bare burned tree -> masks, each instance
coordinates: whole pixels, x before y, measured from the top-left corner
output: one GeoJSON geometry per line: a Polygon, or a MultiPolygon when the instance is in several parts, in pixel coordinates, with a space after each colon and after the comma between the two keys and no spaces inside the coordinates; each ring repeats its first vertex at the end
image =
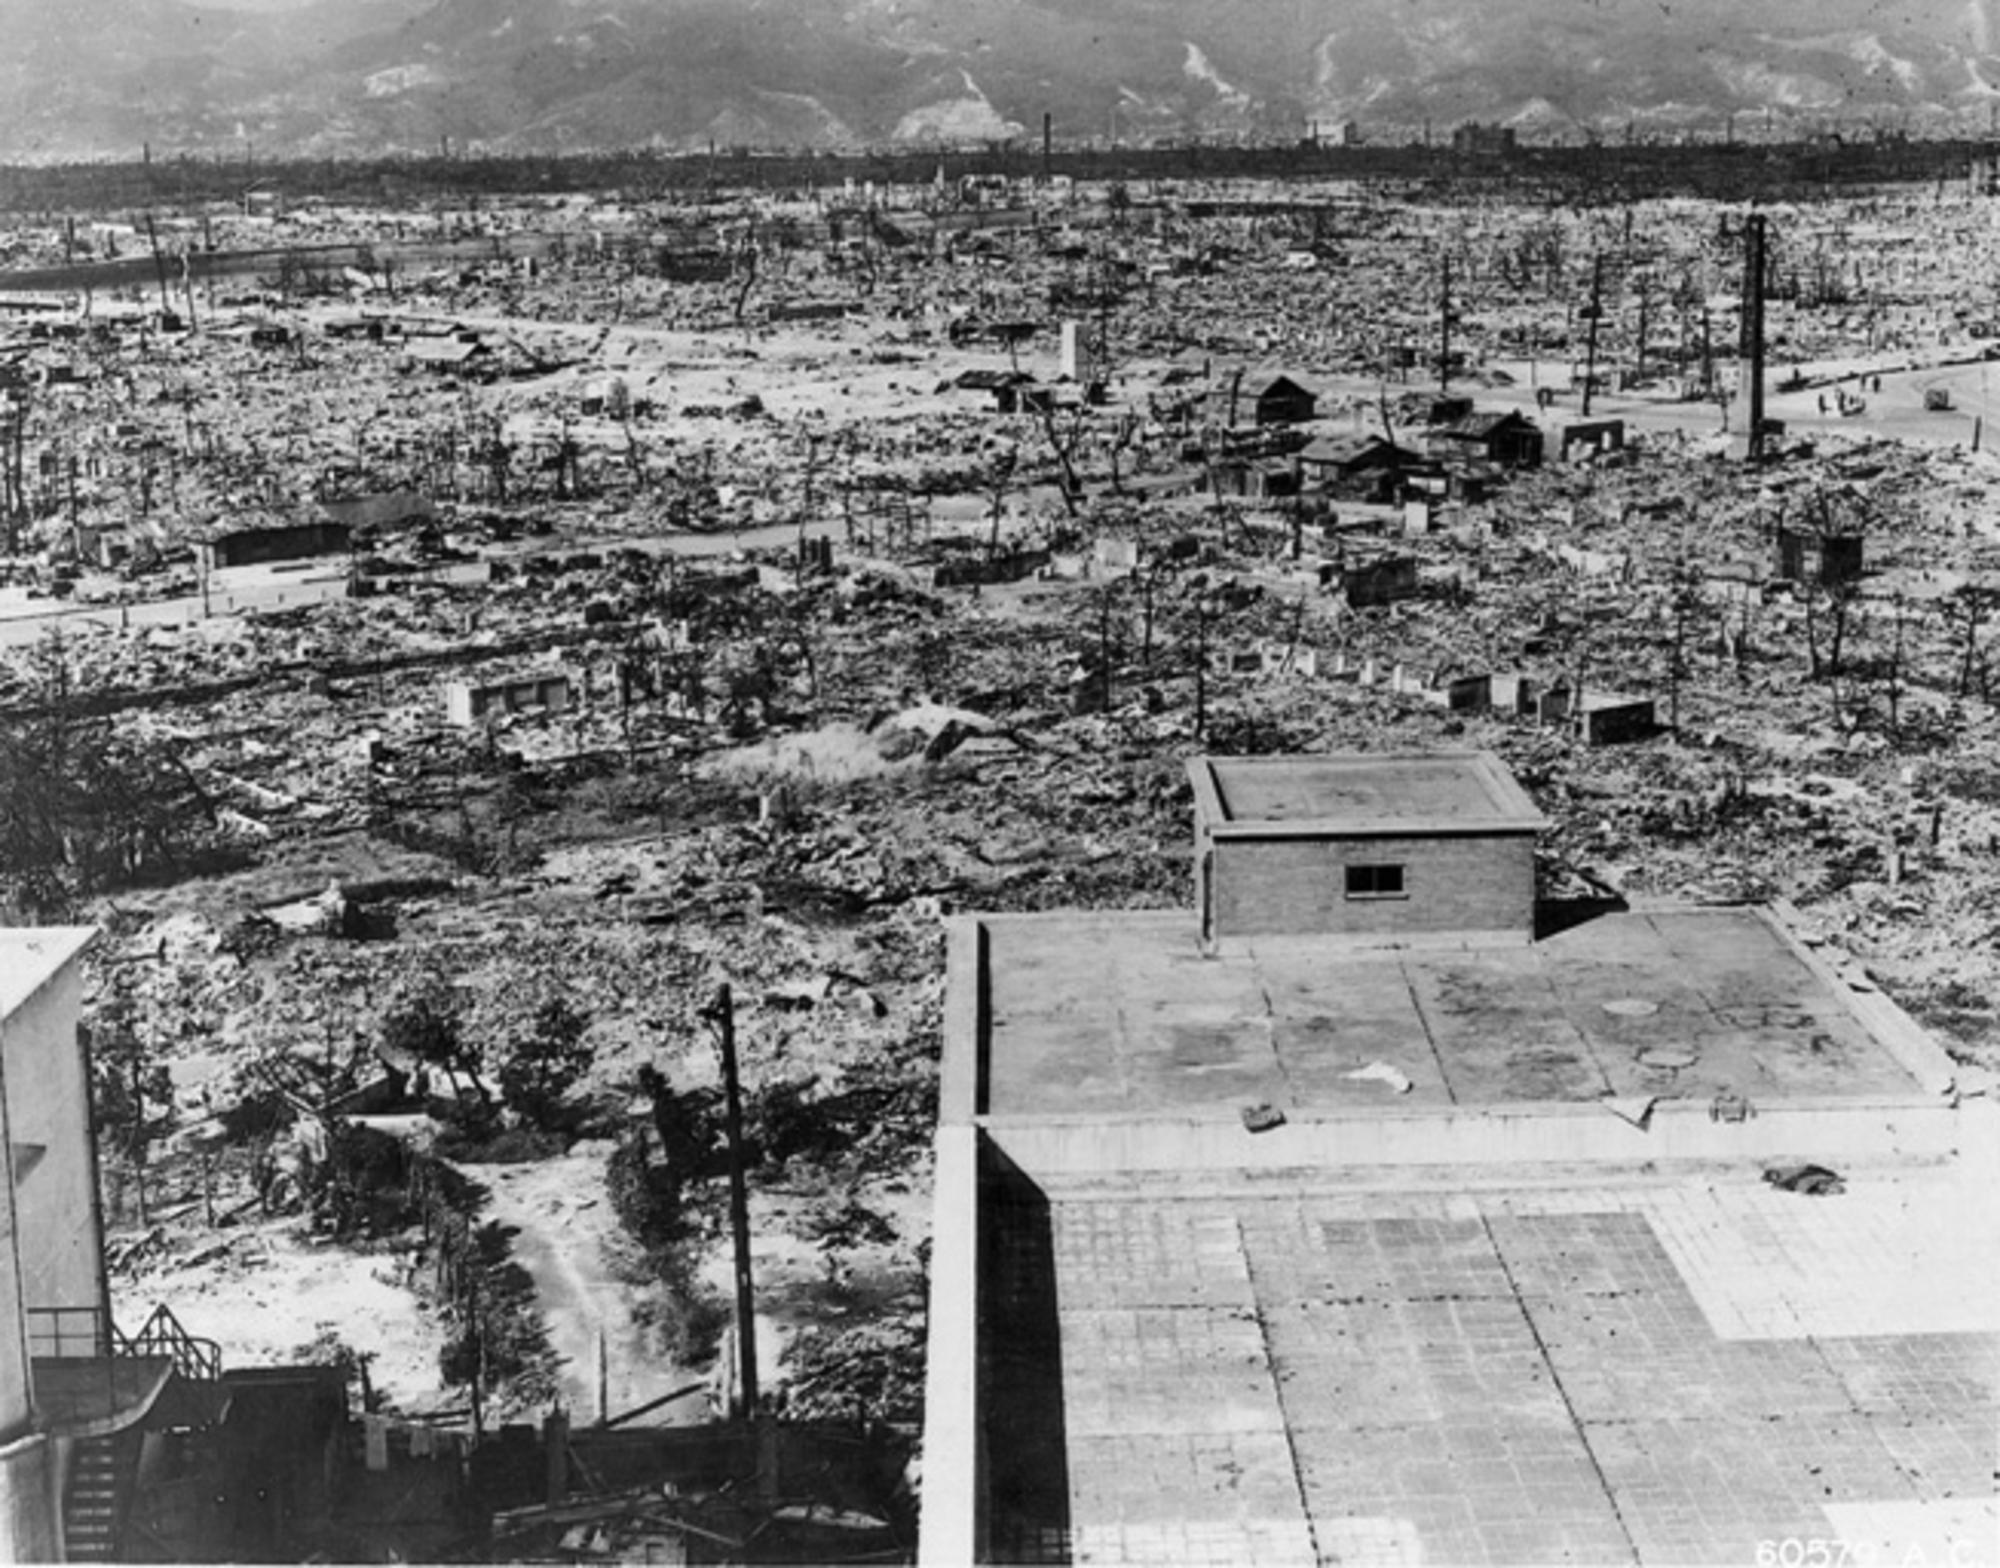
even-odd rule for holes
{"type": "Polygon", "coordinates": [[[25,477],[25,438],[29,420],[30,404],[27,386],[22,383],[0,409],[0,460],[0,517],[5,519],[7,554],[19,554],[21,529],[29,516],[25,477]]]}
{"type": "Polygon", "coordinates": [[[1019,353],[1022,345],[1034,337],[1036,329],[1032,322],[1012,321],[997,323],[988,329],[992,336],[999,340],[1008,352],[1011,372],[1020,375],[1019,353]]]}
{"type": "Polygon", "coordinates": [[[1981,634],[2000,606],[2000,587],[1968,581],[1958,587],[1942,601],[1941,610],[1957,644],[1954,691],[1961,697],[1977,690],[1983,697],[1989,689],[1989,677],[1981,634]]]}
{"type": "Polygon", "coordinates": [[[732,319],[738,326],[742,325],[749,299],[757,284],[759,276],[760,251],[754,226],[746,226],[744,233],[734,250],[732,257],[735,291],[732,306],[732,319]]]}
{"type": "Polygon", "coordinates": [[[1082,404],[1057,405],[1052,398],[1040,403],[1037,411],[1041,429],[1060,473],[1062,498],[1067,512],[1072,517],[1078,514],[1082,487],[1076,461],[1089,427],[1089,412],[1082,404]]]}
{"type": "Polygon", "coordinates": [[[555,495],[557,499],[575,499],[582,495],[581,447],[565,417],[560,429],[554,453],[543,464],[554,473],[555,495]]]}
{"type": "Polygon", "coordinates": [[[810,527],[816,513],[819,496],[819,482],[829,463],[829,438],[824,431],[808,430],[804,436],[805,445],[800,464],[802,495],[797,517],[797,535],[795,557],[795,575],[803,573],[810,527]]]}
{"type": "Polygon", "coordinates": [[[1135,443],[1142,427],[1140,418],[1135,411],[1127,410],[1115,419],[1105,446],[1110,472],[1110,481],[1113,494],[1124,495],[1124,473],[1121,461],[1123,456],[1135,443]]]}
{"type": "Polygon", "coordinates": [[[1843,672],[1846,647],[1853,619],[1854,595],[1847,583],[1816,580],[1804,585],[1803,593],[1809,674],[1811,679],[1838,681],[1843,672]]]}
{"type": "Polygon", "coordinates": [[[34,921],[69,918],[84,897],[195,864],[210,851],[217,810],[174,744],[122,730],[110,720],[90,717],[71,650],[58,633],[50,632],[29,656],[31,703],[26,716],[0,724],[0,908],[34,921]]]}
{"type": "Polygon", "coordinates": [[[645,450],[628,419],[621,423],[621,431],[625,445],[625,461],[634,490],[642,492],[647,488],[648,478],[645,450]]]}
{"type": "Polygon", "coordinates": [[[988,551],[990,557],[1000,554],[1000,537],[1006,501],[1020,456],[1018,445],[1010,442],[994,454],[984,472],[984,488],[988,497],[989,538],[988,551]]]}
{"type": "Polygon", "coordinates": [[[1880,671],[1882,693],[1887,704],[1889,732],[1892,738],[1900,738],[1902,733],[1902,700],[1906,690],[1908,635],[1911,616],[1909,602],[1902,594],[1896,594],[1892,601],[1891,635],[1882,656],[1880,671]]]}
{"type": "Polygon", "coordinates": [[[494,421],[483,447],[483,454],[495,501],[504,506],[508,499],[508,483],[514,449],[506,442],[500,423],[494,421]]]}
{"type": "MultiPolygon", "coordinates": [[[[1836,717],[1842,708],[1839,684],[1846,671],[1845,662],[1849,638],[1858,615],[1857,595],[1851,579],[1828,565],[1822,548],[1819,559],[1806,565],[1802,590],[1810,678],[1832,682],[1836,717]]],[[[1822,487],[1806,505],[1819,540],[1866,538],[1868,518],[1859,505],[1852,504],[1836,511],[1833,496],[1822,487]]]]}
{"type": "Polygon", "coordinates": [[[139,1224],[148,1225],[148,1170],[154,1146],[173,1129],[175,1110],[172,1080],[155,1035],[129,979],[115,972],[95,1007],[87,1030],[90,1049],[91,1097],[96,1126],[112,1159],[120,1193],[129,1177],[136,1200],[139,1224]]]}
{"type": "Polygon", "coordinates": [[[1723,649],[1730,659],[1737,683],[1741,685],[1747,680],[1750,663],[1755,651],[1755,637],[1762,618],[1763,602],[1760,594],[1754,591],[1744,593],[1736,605],[1733,624],[1725,620],[1722,631],[1723,649]]]}
{"type": "Polygon", "coordinates": [[[1680,730],[1682,689],[1691,668],[1689,653],[1691,641],[1698,633],[1698,624],[1706,609],[1700,568],[1696,560],[1683,550],[1670,569],[1668,606],[1670,641],[1668,669],[1669,728],[1677,737],[1680,730]]]}

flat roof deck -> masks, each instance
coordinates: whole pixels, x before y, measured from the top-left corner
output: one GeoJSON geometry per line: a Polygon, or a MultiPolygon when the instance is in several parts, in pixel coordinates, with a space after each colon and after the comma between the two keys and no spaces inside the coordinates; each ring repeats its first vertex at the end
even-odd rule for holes
{"type": "Polygon", "coordinates": [[[1162,1198],[1153,1191],[1018,1192],[985,1205],[1000,1234],[990,1329],[992,1555],[1000,1560],[1163,1563],[1749,1563],[1786,1542],[1833,1541],[1851,1563],[2000,1561],[1993,1417],[2000,1404],[2000,1234],[1983,1184],[1952,1164],[1853,1173],[1842,1196],[1810,1198],[1764,1186],[1753,1174],[1602,1172],[1565,1187],[1480,1185],[1444,1193],[1372,1190],[1346,1173],[1313,1173],[1283,1192],[1253,1188],[1162,1198]]]}
{"type": "Polygon", "coordinates": [[[2000,1561],[1994,1422],[2000,1411],[1999,1111],[1940,1095],[1943,1055],[1890,1001],[1849,986],[1761,908],[1675,908],[1605,913],[1526,945],[1370,947],[1288,936],[1205,957],[1186,913],[978,916],[955,941],[945,1109],[962,1134],[939,1214],[976,1217],[977,1264],[953,1264],[964,1291],[933,1298],[933,1389],[976,1387],[977,1428],[940,1427],[938,1506],[973,1497],[988,1559],[1084,1563],[1745,1563],[1825,1549],[1848,1563],[2000,1561]],[[1811,1197],[1761,1180],[1765,1166],[1809,1160],[1836,1166],[1846,1189],[1811,1197]],[[1239,1114],[1259,1101],[1284,1109],[1288,1125],[1256,1133],[1239,1114]],[[1686,1102],[1644,1127],[1629,1111],[1653,1099],[1686,1102]],[[1703,1105],[1738,1095],[1756,1108],[1743,1122],[1703,1105]]]}
{"type": "Polygon", "coordinates": [[[1546,825],[1543,817],[1501,764],[1488,752],[1263,758],[1200,758],[1190,763],[1199,802],[1210,821],[1238,826],[1312,824],[1333,831],[1365,831],[1422,826],[1448,831],[1534,830],[1546,825]]]}
{"type": "Polygon", "coordinates": [[[1702,908],[1603,915],[1528,946],[1341,950],[1296,939],[1256,942],[1220,956],[1203,956],[1187,914],[1016,916],[986,918],[986,1027],[979,1042],[985,1088],[980,1111],[995,1121],[1060,1116],[1140,1119],[1168,1114],[1234,1115],[1251,1102],[1320,1115],[1626,1097],[1861,1098],[1921,1094],[1924,1088],[1858,1011],[1853,998],[1759,909],[1702,908]],[[1410,1081],[1404,1093],[1383,1076],[1355,1077],[1379,1064],[1410,1081]]]}

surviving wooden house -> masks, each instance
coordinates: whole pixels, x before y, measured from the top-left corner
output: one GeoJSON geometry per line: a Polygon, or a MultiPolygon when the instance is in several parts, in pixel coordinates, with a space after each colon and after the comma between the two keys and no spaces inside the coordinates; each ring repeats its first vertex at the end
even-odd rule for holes
{"type": "Polygon", "coordinates": [[[1041,390],[1033,375],[1015,370],[987,369],[969,369],[942,384],[938,391],[966,391],[984,393],[992,398],[995,411],[1002,414],[1015,413],[1036,402],[1035,394],[1041,390]]]}
{"type": "Polygon", "coordinates": [[[352,545],[351,530],[343,523],[325,519],[300,522],[278,523],[237,528],[213,536],[197,545],[198,559],[205,571],[303,560],[348,554],[352,545]]]}
{"type": "Polygon", "coordinates": [[[1516,410],[1475,412],[1433,432],[1433,450],[1438,456],[1489,463],[1500,468],[1533,468],[1541,466],[1543,451],[1543,433],[1535,423],[1516,410]]]}
{"type": "Polygon", "coordinates": [[[1413,596],[1420,591],[1419,567],[1415,556],[1387,555],[1371,561],[1348,564],[1340,574],[1341,590],[1350,608],[1359,609],[1413,596]]]}
{"type": "Polygon", "coordinates": [[[1294,464],[1280,457],[1225,457],[1215,462],[1210,470],[1217,495],[1249,500],[1281,499],[1296,495],[1299,489],[1299,476],[1294,464]]]}
{"type": "Polygon", "coordinates": [[[1296,425],[1312,421],[1317,415],[1317,394],[1288,374],[1216,367],[1206,395],[1206,416],[1208,423],[1227,427],[1296,425]]]}
{"type": "Polygon", "coordinates": [[[1280,374],[1252,384],[1249,399],[1255,422],[1260,425],[1306,423],[1316,416],[1317,394],[1289,376],[1280,374]]]}
{"type": "Polygon", "coordinates": [[[456,337],[411,339],[405,344],[404,362],[409,368],[422,369],[441,374],[467,373],[483,368],[491,357],[491,350],[484,344],[474,339],[456,337]]]}
{"type": "Polygon", "coordinates": [[[1296,454],[1302,488],[1369,500],[1387,500],[1395,494],[1402,474],[1423,460],[1382,435],[1356,434],[1318,437],[1296,454]]]}
{"type": "Polygon", "coordinates": [[[1797,582],[1833,586],[1857,580],[1863,573],[1864,539],[1860,534],[1832,534],[1813,529],[1796,529],[1780,524],[1775,539],[1775,576],[1797,582]]]}

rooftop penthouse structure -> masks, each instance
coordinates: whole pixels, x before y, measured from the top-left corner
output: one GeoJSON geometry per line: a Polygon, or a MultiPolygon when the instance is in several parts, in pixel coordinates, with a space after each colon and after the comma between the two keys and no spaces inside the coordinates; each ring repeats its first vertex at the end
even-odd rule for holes
{"type": "Polygon", "coordinates": [[[1534,919],[1534,841],[1545,820],[1498,761],[1485,753],[1331,758],[1200,759],[1189,766],[1195,799],[1196,888],[1204,945],[1283,935],[1372,939],[1463,933],[1530,938],[1534,919]]]}

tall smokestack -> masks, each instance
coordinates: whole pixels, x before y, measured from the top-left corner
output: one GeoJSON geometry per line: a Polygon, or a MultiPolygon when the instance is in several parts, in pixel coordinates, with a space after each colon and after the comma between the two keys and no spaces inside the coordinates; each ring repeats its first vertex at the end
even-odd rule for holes
{"type": "Polygon", "coordinates": [[[1043,171],[1045,180],[1052,180],[1052,113],[1045,111],[1043,117],[1043,171]]]}

